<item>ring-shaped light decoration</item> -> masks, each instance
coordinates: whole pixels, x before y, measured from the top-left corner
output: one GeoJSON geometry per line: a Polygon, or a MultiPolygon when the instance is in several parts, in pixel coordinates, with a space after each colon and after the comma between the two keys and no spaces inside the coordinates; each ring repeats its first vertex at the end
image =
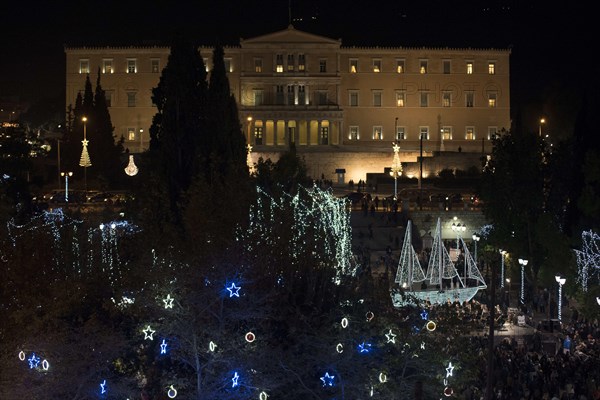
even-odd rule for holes
{"type": "Polygon", "coordinates": [[[177,390],[175,389],[173,385],[171,385],[168,390],[167,393],[168,397],[172,399],[176,397],[177,395],[177,390]]]}
{"type": "Polygon", "coordinates": [[[342,317],[341,324],[342,328],[347,328],[348,326],[348,320],[345,316],[343,319],[342,317]]]}
{"type": "Polygon", "coordinates": [[[18,355],[19,359],[22,361],[24,361],[26,359],[26,355],[24,351],[20,351],[18,355]]]}
{"type": "Polygon", "coordinates": [[[338,353],[342,353],[343,351],[343,347],[342,343],[338,343],[336,346],[336,350],[338,353]]]}
{"type": "Polygon", "coordinates": [[[382,371],[379,375],[379,380],[382,384],[383,383],[387,382],[387,375],[383,372],[382,371]]]}
{"type": "Polygon", "coordinates": [[[44,371],[48,371],[49,367],[49,363],[45,358],[42,362],[42,368],[44,371]]]}
{"type": "Polygon", "coordinates": [[[259,395],[259,400],[267,400],[268,396],[269,397],[267,393],[264,391],[262,391],[259,395]]]}
{"type": "Polygon", "coordinates": [[[255,341],[256,337],[254,333],[252,332],[248,332],[247,334],[246,332],[245,338],[248,343],[251,343],[255,341]]]}
{"type": "Polygon", "coordinates": [[[367,323],[368,322],[370,322],[374,317],[374,313],[372,311],[368,311],[365,316],[366,316],[367,323]]]}
{"type": "Polygon", "coordinates": [[[437,327],[435,322],[433,321],[428,321],[426,325],[426,329],[431,332],[434,331],[435,331],[436,327],[437,327]]]}
{"type": "Polygon", "coordinates": [[[209,346],[209,350],[212,352],[214,352],[217,346],[213,341],[210,341],[209,346]]]}
{"type": "Polygon", "coordinates": [[[444,390],[444,394],[447,398],[448,397],[452,396],[453,392],[453,389],[451,387],[447,386],[447,388],[446,386],[444,390]]]}

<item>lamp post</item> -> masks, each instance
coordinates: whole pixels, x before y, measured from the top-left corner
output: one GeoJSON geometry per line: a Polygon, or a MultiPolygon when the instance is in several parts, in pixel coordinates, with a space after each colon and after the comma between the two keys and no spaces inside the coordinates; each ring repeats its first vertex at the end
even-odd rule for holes
{"type": "Polygon", "coordinates": [[[419,192],[419,206],[421,211],[422,209],[422,205],[423,201],[422,194],[422,190],[423,168],[423,134],[421,131],[419,136],[420,142],[420,147],[419,166],[420,170],[419,171],[419,179],[418,183],[419,187],[418,186],[419,192]]]}
{"type": "Polygon", "coordinates": [[[511,279],[509,278],[504,279],[509,286],[508,294],[507,299],[508,297],[507,306],[508,307],[510,307],[510,300],[511,284],[511,279]]]}
{"type": "Polygon", "coordinates": [[[74,174],[71,172],[61,172],[61,176],[65,178],[65,202],[68,202],[68,178],[74,174]]]}
{"type": "Polygon", "coordinates": [[[144,131],[141,127],[139,130],[139,153],[142,153],[143,151],[143,131],[144,131]]]}
{"type": "Polygon", "coordinates": [[[482,238],[476,233],[475,232],[472,236],[472,238],[474,242],[474,259],[476,266],[477,264],[477,245],[478,241],[482,238]]]}
{"type": "Polygon", "coordinates": [[[395,141],[393,145],[394,156],[390,173],[394,178],[394,200],[397,201],[397,179],[402,173],[402,165],[398,154],[400,147],[395,141]]]}
{"type": "MultiPolygon", "coordinates": [[[[253,118],[252,116],[248,116],[247,119],[247,143],[250,144],[251,144],[251,125],[253,118]]],[[[292,138],[288,138],[288,141],[292,140],[290,139],[292,138]]]]}
{"type": "Polygon", "coordinates": [[[561,321],[562,311],[561,313],[562,305],[562,287],[565,283],[567,279],[560,277],[562,276],[558,275],[554,277],[556,281],[559,285],[558,298],[558,308],[557,310],[558,320],[561,321]]]}
{"type": "Polygon", "coordinates": [[[87,148],[88,143],[89,143],[87,139],[86,132],[87,116],[82,117],[84,138],[82,142],[83,146],[82,153],[80,159],[79,165],[84,168],[84,189],[87,196],[87,167],[92,166],[91,162],[87,148]]]}
{"type": "Polygon", "coordinates": [[[504,257],[506,253],[506,251],[501,249],[499,251],[501,255],[501,288],[504,288],[504,257]]]}
{"type": "Polygon", "coordinates": [[[545,124],[546,121],[545,118],[541,118],[539,122],[539,136],[542,137],[542,125],[545,124]]]}
{"type": "Polygon", "coordinates": [[[521,266],[521,281],[520,300],[521,304],[524,304],[524,283],[525,273],[524,269],[527,264],[528,264],[528,260],[519,258],[518,261],[521,266]]]}

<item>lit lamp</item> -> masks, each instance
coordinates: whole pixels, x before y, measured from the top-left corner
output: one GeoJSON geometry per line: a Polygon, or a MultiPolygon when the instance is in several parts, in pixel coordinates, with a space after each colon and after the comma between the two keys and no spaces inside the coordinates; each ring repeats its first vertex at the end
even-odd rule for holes
{"type": "Polygon", "coordinates": [[[524,276],[525,278],[524,267],[528,264],[528,260],[522,259],[519,258],[518,261],[521,266],[521,283],[520,298],[521,304],[524,304],[524,276]]]}
{"type": "Polygon", "coordinates": [[[456,232],[457,236],[457,245],[456,247],[458,252],[459,247],[460,233],[466,231],[466,225],[462,225],[459,223],[453,223],[451,227],[452,231],[456,232]]]}
{"type": "Polygon", "coordinates": [[[546,123],[545,118],[541,118],[539,122],[539,136],[542,137],[542,125],[546,123]]]}
{"type": "Polygon", "coordinates": [[[474,242],[474,260],[477,265],[477,242],[482,238],[475,233],[472,236],[472,238],[474,242]]]}
{"type": "Polygon", "coordinates": [[[562,276],[558,275],[554,277],[556,281],[559,285],[558,300],[558,317],[559,321],[561,321],[562,297],[562,287],[565,283],[567,279],[560,277],[562,276]]]}
{"type": "Polygon", "coordinates": [[[508,303],[509,308],[510,306],[510,300],[511,284],[511,280],[510,278],[506,278],[505,280],[508,285],[509,285],[509,289],[508,294],[509,292],[508,300],[509,305],[508,303]]]}
{"type": "Polygon", "coordinates": [[[68,202],[68,178],[74,174],[71,172],[61,172],[61,176],[65,178],[65,202],[68,202]]]}
{"type": "Polygon", "coordinates": [[[130,176],[135,176],[139,171],[134,161],[134,156],[130,154],[129,157],[129,161],[127,166],[124,170],[127,175],[130,176]]]}
{"type": "Polygon", "coordinates": [[[87,148],[89,142],[86,136],[86,129],[87,117],[82,117],[84,138],[82,142],[83,146],[81,155],[79,165],[84,168],[84,183],[85,191],[87,194],[87,168],[92,165],[89,154],[87,148]]]}
{"type": "Polygon", "coordinates": [[[504,288],[504,257],[506,253],[506,251],[501,249],[499,251],[501,255],[501,288],[504,288]]]}
{"type": "Polygon", "coordinates": [[[393,145],[394,156],[392,166],[390,171],[390,175],[394,177],[394,184],[395,182],[394,191],[394,200],[397,200],[397,179],[402,173],[402,165],[398,154],[400,147],[395,141],[393,145]]]}
{"type": "Polygon", "coordinates": [[[598,305],[600,305],[600,297],[596,297],[596,302],[597,300],[598,305]]]}

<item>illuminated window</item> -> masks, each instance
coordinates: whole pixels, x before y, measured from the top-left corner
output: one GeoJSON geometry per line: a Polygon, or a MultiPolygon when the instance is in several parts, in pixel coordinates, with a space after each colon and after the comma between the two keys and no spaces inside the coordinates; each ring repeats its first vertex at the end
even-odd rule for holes
{"type": "Polygon", "coordinates": [[[420,92],[420,107],[428,107],[428,99],[429,97],[427,92],[420,92]]]}
{"type": "Polygon", "coordinates": [[[452,138],[452,127],[450,127],[444,126],[446,127],[442,127],[441,130],[442,140],[451,140],[452,138]]]}
{"type": "Polygon", "coordinates": [[[397,107],[405,107],[406,101],[406,93],[403,91],[399,91],[401,92],[396,92],[396,103],[397,107]]]}
{"type": "Polygon", "coordinates": [[[450,60],[443,60],[443,73],[446,74],[450,74],[451,72],[451,65],[450,60]]]}
{"type": "Polygon", "coordinates": [[[319,60],[319,71],[320,73],[324,73],[327,72],[327,61],[326,59],[323,59],[319,60]]]}
{"type": "Polygon", "coordinates": [[[137,60],[135,59],[127,59],[127,73],[137,73],[137,60]]]}
{"type": "Polygon", "coordinates": [[[263,143],[263,127],[261,126],[255,126],[254,129],[254,141],[256,145],[262,145],[263,143]]]}
{"type": "Polygon", "coordinates": [[[381,72],[382,66],[381,62],[382,63],[381,59],[374,59],[373,62],[373,72],[377,73],[381,72]]]}
{"type": "Polygon", "coordinates": [[[489,93],[488,96],[488,106],[491,108],[495,108],[497,104],[497,94],[495,93],[489,93]]]}
{"type": "Polygon", "coordinates": [[[151,72],[154,73],[159,73],[160,71],[160,59],[151,59],[151,72]]]}
{"type": "Polygon", "coordinates": [[[288,54],[287,57],[287,71],[292,72],[293,72],[295,68],[294,59],[294,55],[292,54],[288,54]]]}
{"type": "Polygon", "coordinates": [[[360,138],[359,131],[359,127],[357,126],[350,126],[349,129],[349,137],[347,137],[351,140],[359,140],[360,138]]]}
{"type": "Polygon", "coordinates": [[[489,62],[488,65],[488,74],[490,75],[494,75],[495,73],[495,62],[489,62]]]}
{"type": "Polygon", "coordinates": [[[442,97],[442,106],[445,107],[450,107],[451,105],[451,92],[443,92],[442,97]]]}
{"type": "Polygon", "coordinates": [[[277,54],[276,57],[276,72],[280,73],[283,72],[283,54],[277,54]]]}
{"type": "Polygon", "coordinates": [[[475,140],[475,128],[471,126],[467,126],[465,132],[465,139],[468,140],[475,140]]]}
{"type": "Polygon", "coordinates": [[[350,107],[358,107],[359,103],[359,95],[358,91],[351,91],[349,94],[349,103],[350,107]]]}
{"type": "Polygon", "coordinates": [[[466,107],[470,108],[474,107],[474,93],[471,91],[467,91],[466,93],[465,91],[466,107]]]}
{"type": "Polygon", "coordinates": [[[321,127],[320,130],[320,144],[323,145],[328,145],[329,143],[329,128],[328,121],[322,121],[321,127]]]}
{"type": "Polygon", "coordinates": [[[113,60],[111,59],[104,59],[103,62],[103,68],[102,72],[106,74],[112,74],[113,72],[113,60]]]}
{"type": "Polygon", "coordinates": [[[261,58],[258,58],[254,59],[254,71],[257,73],[261,73],[263,68],[263,62],[261,58]]]}
{"type": "Polygon", "coordinates": [[[383,130],[382,126],[373,126],[373,137],[371,137],[375,140],[383,140],[383,130]]]}
{"type": "Polygon", "coordinates": [[[397,126],[396,129],[396,135],[395,139],[398,140],[406,140],[405,127],[397,126]]]}
{"type": "Polygon", "coordinates": [[[298,70],[300,71],[304,71],[305,69],[305,55],[303,54],[299,54],[298,57],[298,70]]]}
{"type": "Polygon", "coordinates": [[[396,72],[400,74],[403,74],[405,70],[405,61],[403,60],[396,60],[396,72]]]}
{"type": "Polygon", "coordinates": [[[466,73],[469,74],[473,74],[473,62],[469,61],[466,64],[466,73]]]}
{"type": "Polygon", "coordinates": [[[420,60],[420,68],[419,70],[420,74],[426,74],[427,72],[428,65],[428,61],[426,60],[420,60]]]}
{"type": "Polygon", "coordinates": [[[127,129],[127,139],[128,141],[132,141],[136,140],[136,135],[135,128],[130,127],[128,128],[127,129]]]}
{"type": "Polygon", "coordinates": [[[373,106],[376,107],[381,107],[382,105],[382,92],[380,91],[374,91],[373,94],[373,106]]]}
{"type": "Polygon", "coordinates": [[[136,105],[136,92],[127,92],[128,106],[129,107],[135,107],[136,105]]]}
{"type": "Polygon", "coordinates": [[[225,67],[225,71],[228,72],[232,72],[232,60],[229,58],[225,58],[224,61],[225,67]]]}
{"type": "Polygon", "coordinates": [[[80,61],[79,59],[79,73],[84,74],[89,74],[90,71],[89,60],[85,59],[81,59],[80,61]]]}
{"type": "Polygon", "coordinates": [[[264,104],[264,91],[261,89],[255,89],[254,91],[253,89],[254,100],[254,104],[255,106],[259,106],[264,104]]]}
{"type": "Polygon", "coordinates": [[[358,59],[350,59],[349,64],[349,72],[352,73],[357,73],[358,71],[358,59]]]}
{"type": "Polygon", "coordinates": [[[420,139],[425,140],[429,140],[429,127],[423,126],[419,128],[420,135],[420,139]]]}

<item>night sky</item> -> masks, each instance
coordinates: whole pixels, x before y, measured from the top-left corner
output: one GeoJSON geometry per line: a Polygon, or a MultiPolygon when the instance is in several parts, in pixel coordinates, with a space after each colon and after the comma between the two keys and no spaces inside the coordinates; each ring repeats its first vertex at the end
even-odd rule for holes
{"type": "Polygon", "coordinates": [[[4,6],[0,30],[2,58],[0,65],[0,97],[15,96],[32,103],[40,99],[61,96],[64,89],[64,45],[96,45],[167,44],[175,32],[182,32],[199,44],[212,45],[218,40],[226,44],[236,44],[240,38],[247,38],[287,28],[290,18],[297,29],[342,39],[342,45],[511,48],[511,94],[513,111],[519,107],[534,122],[542,115],[556,115],[555,120],[565,113],[572,114],[579,88],[599,70],[588,60],[586,46],[595,41],[584,33],[590,30],[591,11],[579,2],[570,1],[561,5],[539,0],[485,0],[409,2],[383,0],[376,2],[329,0],[278,0],[122,1],[107,0],[78,2],[16,1],[4,6]],[[564,89],[575,94],[565,94],[564,89]]]}

